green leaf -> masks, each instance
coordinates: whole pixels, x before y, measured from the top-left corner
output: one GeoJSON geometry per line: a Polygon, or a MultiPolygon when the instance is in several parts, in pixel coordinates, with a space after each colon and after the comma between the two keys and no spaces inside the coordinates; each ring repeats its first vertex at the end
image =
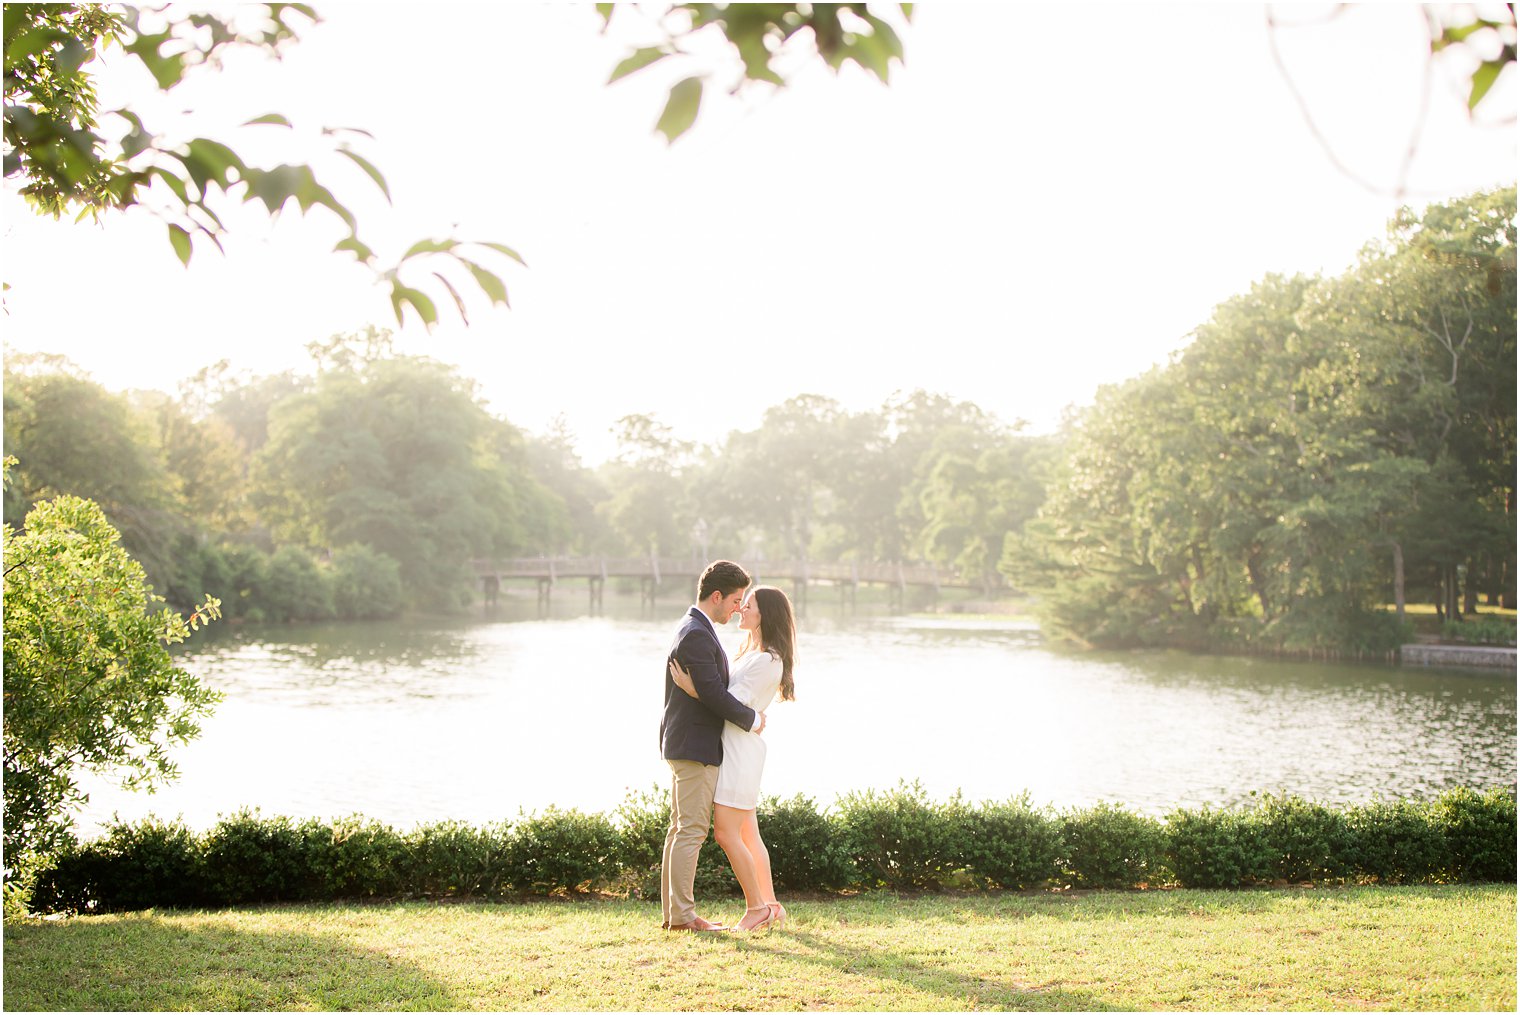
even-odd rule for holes
{"type": "Polygon", "coordinates": [[[15,66],[32,56],[43,51],[53,44],[69,41],[72,37],[62,30],[43,27],[24,32],[11,41],[6,50],[6,66],[15,66]]]}
{"type": "Polygon", "coordinates": [[[615,67],[607,83],[611,84],[670,55],[668,52],[658,47],[644,47],[636,50],[615,67]]]}
{"type": "Polygon", "coordinates": [[[152,175],[159,177],[174,193],[181,203],[187,206],[191,203],[188,194],[186,185],[183,179],[160,166],[151,166],[148,171],[152,175]]]}
{"type": "Polygon", "coordinates": [[[459,245],[459,241],[451,239],[443,240],[425,240],[416,241],[405,253],[400,260],[403,262],[411,258],[422,254],[448,252],[453,250],[459,245]]]}
{"type": "Polygon", "coordinates": [[[453,299],[459,314],[465,325],[469,324],[467,309],[460,295],[450,281],[441,273],[433,272],[434,277],[440,281],[453,299]]]}
{"type": "Polygon", "coordinates": [[[435,304],[428,296],[420,291],[406,286],[398,280],[393,280],[391,301],[399,324],[403,323],[403,304],[410,304],[419,317],[429,328],[438,321],[438,316],[435,304]]]}
{"type": "Polygon", "coordinates": [[[291,122],[284,116],[278,113],[269,113],[245,122],[244,126],[265,124],[280,125],[288,128],[292,126],[291,122]]]}
{"type": "Polygon", "coordinates": [[[471,273],[477,284],[491,301],[492,305],[501,304],[506,306],[510,309],[506,285],[503,279],[475,263],[463,258],[458,259],[471,273]]]}
{"type": "Polygon", "coordinates": [[[526,262],[515,250],[501,243],[488,241],[474,241],[477,245],[494,250],[516,261],[520,264],[526,267],[526,262]]]}
{"type": "Polygon", "coordinates": [[[350,251],[362,262],[367,263],[374,259],[374,251],[361,241],[356,234],[346,238],[334,246],[334,252],[350,251]]]}
{"type": "Polygon", "coordinates": [[[1469,111],[1473,110],[1482,100],[1491,88],[1506,65],[1503,61],[1485,61],[1474,73],[1472,79],[1472,87],[1468,102],[1469,111]]]}
{"type": "Polygon", "coordinates": [[[339,147],[338,151],[359,166],[376,183],[390,204],[391,196],[387,182],[376,166],[344,145],[339,147]]]}
{"type": "Polygon", "coordinates": [[[671,87],[667,104],[656,126],[657,131],[665,134],[668,145],[692,126],[699,112],[703,89],[702,79],[693,75],[671,87]]]}
{"type": "Polygon", "coordinates": [[[168,227],[170,241],[182,263],[188,267],[192,252],[192,242],[189,233],[181,227],[171,223],[168,227]]]}
{"type": "Polygon", "coordinates": [[[596,3],[595,7],[597,11],[601,16],[603,21],[603,32],[607,28],[613,15],[615,7],[615,3],[596,3]]]}

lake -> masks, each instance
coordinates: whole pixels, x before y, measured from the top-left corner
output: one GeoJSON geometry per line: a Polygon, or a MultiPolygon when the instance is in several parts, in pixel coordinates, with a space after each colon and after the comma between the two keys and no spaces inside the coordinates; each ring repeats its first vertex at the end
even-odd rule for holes
{"type": "MultiPolygon", "coordinates": [[[[1107,800],[1158,816],[1177,805],[1234,804],[1259,792],[1287,791],[1330,804],[1433,795],[1450,786],[1514,785],[1516,774],[1516,682],[1514,674],[1197,656],[1170,652],[1092,653],[1047,646],[1032,623],[1000,619],[852,614],[817,597],[799,627],[797,701],[771,706],[765,794],[811,796],[822,808],[842,793],[918,780],[934,798],[1003,799],[1028,790],[1035,802],[1063,808],[1107,800]]],[[[507,600],[493,614],[461,619],[295,627],[210,627],[179,654],[180,663],[226,695],[197,741],[174,752],[182,776],[157,794],[126,793],[93,776],[79,831],[92,836],[109,817],[179,816],[198,829],[243,806],[298,818],[363,814],[403,828],[448,817],[481,824],[556,806],[611,813],[627,794],[668,784],[657,741],[664,655],[685,603],[660,603],[658,616],[611,594],[603,616],[586,616],[582,599],[566,594],[541,618],[533,601],[507,600]]],[[[721,633],[732,651],[740,639],[736,621],[721,633]]]]}

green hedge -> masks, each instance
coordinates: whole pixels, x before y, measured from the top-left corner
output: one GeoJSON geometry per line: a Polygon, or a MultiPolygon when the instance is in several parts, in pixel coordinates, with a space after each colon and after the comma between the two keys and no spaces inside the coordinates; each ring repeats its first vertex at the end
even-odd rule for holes
{"type": "MultiPolygon", "coordinates": [[[[972,807],[958,795],[947,802],[932,801],[917,782],[892,789],[848,794],[826,811],[806,797],[763,800],[757,819],[770,851],[776,888],[785,892],[890,889],[1185,886],[1211,889],[1286,883],[1515,881],[1516,801],[1514,790],[1454,789],[1429,802],[1377,801],[1338,810],[1288,795],[1268,796],[1243,809],[1176,809],[1160,821],[1108,803],[1060,812],[1031,806],[1028,795],[972,807]]],[[[605,890],[655,896],[668,811],[664,792],[631,794],[611,817],[556,809],[485,827],[443,821],[404,832],[361,816],[299,822],[240,810],[201,835],[176,822],[115,823],[101,838],[68,848],[37,873],[28,907],[34,912],[183,908],[362,897],[519,897],[605,890]]],[[[737,891],[722,850],[709,839],[698,863],[697,888],[702,896],[737,891]]]]}

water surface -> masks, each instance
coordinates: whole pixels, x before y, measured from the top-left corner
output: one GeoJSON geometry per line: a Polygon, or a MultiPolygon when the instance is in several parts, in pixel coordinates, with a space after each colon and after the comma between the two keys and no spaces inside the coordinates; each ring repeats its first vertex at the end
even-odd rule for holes
{"type": "MultiPolygon", "coordinates": [[[[970,800],[1004,799],[1028,789],[1036,803],[1065,807],[1109,800],[1158,816],[1176,805],[1231,804],[1258,792],[1287,791],[1330,803],[1433,795],[1450,786],[1513,785],[1516,777],[1516,686],[1514,674],[1192,656],[1179,653],[1086,653],[1049,648],[1029,623],[966,618],[860,616],[816,606],[801,628],[796,700],[770,709],[765,793],[810,796],[822,807],[842,793],[917,780],[937,799],[961,790],[970,800]]],[[[182,778],[157,794],[125,793],[95,778],[80,830],[91,835],[108,817],[179,816],[200,829],[244,805],[294,817],[364,814],[402,826],[450,817],[482,824],[556,806],[610,812],[628,795],[669,781],[657,744],[663,658],[683,605],[662,603],[658,616],[642,615],[635,602],[608,596],[606,616],[576,616],[578,603],[556,601],[551,617],[536,618],[534,603],[507,602],[493,618],[302,627],[214,628],[180,656],[180,662],[226,695],[198,741],[175,752],[182,778]]],[[[733,624],[722,633],[732,651],[739,639],[733,624]]]]}

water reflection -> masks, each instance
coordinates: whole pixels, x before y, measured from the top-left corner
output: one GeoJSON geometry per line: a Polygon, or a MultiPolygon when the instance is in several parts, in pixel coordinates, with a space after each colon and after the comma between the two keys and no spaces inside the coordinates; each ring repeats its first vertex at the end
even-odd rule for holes
{"type": "MultiPolygon", "coordinates": [[[[1157,815],[1175,806],[1236,803],[1256,791],[1287,791],[1330,802],[1431,795],[1454,785],[1512,784],[1515,779],[1515,675],[1189,656],[1177,653],[1087,654],[1044,646],[1031,624],[970,617],[898,618],[815,608],[804,624],[797,667],[798,701],[772,707],[766,792],[784,796],[801,792],[826,805],[840,793],[918,779],[937,798],[962,790],[969,799],[1001,799],[1028,789],[1037,802],[1063,807],[1110,799],[1157,815]]],[[[555,805],[610,812],[627,793],[666,781],[656,742],[663,654],[683,604],[662,604],[656,615],[609,594],[605,615],[588,617],[579,596],[559,598],[540,618],[534,602],[507,602],[492,616],[450,621],[229,629],[196,640],[180,661],[227,695],[200,740],[177,753],[183,778],[155,798],[121,793],[96,780],[83,824],[87,833],[109,815],[180,814],[198,828],[243,805],[297,817],[363,813],[404,826],[448,817],[483,822],[555,805]]],[[[721,632],[733,649],[739,632],[721,632]]]]}

